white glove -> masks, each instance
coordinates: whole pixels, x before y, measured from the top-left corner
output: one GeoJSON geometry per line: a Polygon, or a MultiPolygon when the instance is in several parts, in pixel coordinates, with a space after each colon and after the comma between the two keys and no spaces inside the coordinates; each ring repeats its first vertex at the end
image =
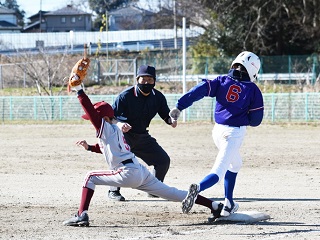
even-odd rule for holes
{"type": "Polygon", "coordinates": [[[73,90],[78,91],[82,89],[82,85],[80,84],[81,85],[73,86],[72,88],[73,90]]]}
{"type": "Polygon", "coordinates": [[[175,107],[176,108],[171,109],[169,113],[169,115],[173,121],[177,121],[180,115],[180,113],[181,111],[175,107]]]}

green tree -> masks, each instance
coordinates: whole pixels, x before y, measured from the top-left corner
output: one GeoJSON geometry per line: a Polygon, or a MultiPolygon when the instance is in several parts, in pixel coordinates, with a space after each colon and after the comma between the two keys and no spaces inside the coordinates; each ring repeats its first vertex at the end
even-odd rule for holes
{"type": "Polygon", "coordinates": [[[9,9],[14,10],[16,11],[17,17],[18,22],[17,23],[18,26],[22,26],[23,28],[24,24],[24,21],[25,11],[19,9],[20,7],[17,3],[17,1],[15,0],[5,0],[4,3],[0,3],[3,6],[9,9]]]}
{"type": "Polygon", "coordinates": [[[243,50],[250,50],[262,55],[307,54],[320,51],[319,39],[320,35],[319,27],[320,23],[320,2],[316,0],[237,0],[239,1],[230,0],[210,1],[198,0],[197,3],[202,5],[203,9],[209,9],[214,12],[209,20],[209,24],[205,31],[209,41],[218,48],[223,50],[224,54],[230,55],[234,55],[243,50]]]}

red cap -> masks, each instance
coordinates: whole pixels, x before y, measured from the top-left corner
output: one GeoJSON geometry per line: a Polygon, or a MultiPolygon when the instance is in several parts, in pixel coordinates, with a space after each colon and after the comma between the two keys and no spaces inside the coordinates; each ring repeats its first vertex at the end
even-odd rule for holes
{"type": "MultiPolygon", "coordinates": [[[[106,116],[110,118],[113,118],[114,116],[114,111],[110,104],[107,103],[103,101],[99,102],[98,102],[93,105],[95,109],[96,109],[100,116],[102,118],[106,116]]],[[[82,117],[83,119],[88,120],[89,120],[89,116],[86,114],[85,113],[82,117]]]]}

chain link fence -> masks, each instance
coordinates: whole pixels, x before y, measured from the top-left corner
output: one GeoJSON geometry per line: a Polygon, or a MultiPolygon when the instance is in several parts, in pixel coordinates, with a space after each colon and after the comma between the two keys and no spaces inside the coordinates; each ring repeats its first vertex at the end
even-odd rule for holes
{"type": "MultiPolygon", "coordinates": [[[[98,84],[103,85],[120,85],[122,81],[127,84],[134,81],[138,66],[143,64],[156,66],[157,72],[157,81],[174,81],[178,80],[182,81],[182,71],[183,67],[181,53],[177,52],[156,52],[143,52],[138,55],[128,55],[128,58],[123,58],[125,55],[121,58],[91,57],[91,64],[87,77],[87,83],[90,85],[98,84]]],[[[301,84],[314,85],[318,77],[320,70],[318,62],[319,55],[302,55],[300,56],[260,56],[262,64],[258,79],[258,82],[269,82],[289,84],[301,84]]],[[[69,59],[61,64],[41,65],[41,61],[29,63],[5,64],[0,64],[0,89],[18,87],[36,87],[36,83],[27,73],[32,72],[34,68],[47,70],[42,72],[44,80],[50,78],[44,74],[50,74],[53,70],[58,73],[55,80],[49,85],[56,86],[61,85],[62,79],[70,75],[70,65],[74,62],[69,59]],[[60,66],[59,70],[54,68],[60,66]]],[[[186,73],[188,79],[197,78],[197,76],[211,76],[228,73],[233,57],[212,57],[198,58],[188,57],[186,60],[186,73]]]]}
{"type": "MultiPolygon", "coordinates": [[[[79,120],[84,113],[80,105],[76,96],[63,96],[45,97],[41,96],[25,97],[15,97],[11,96],[3,97],[0,96],[0,116],[1,122],[24,121],[70,121],[79,120]]],[[[305,123],[312,122],[320,123],[320,93],[273,93],[263,95],[265,108],[264,115],[264,122],[270,122],[274,123],[289,122],[305,123]]],[[[185,110],[185,119],[187,122],[194,121],[209,121],[214,122],[214,112],[215,98],[203,98],[202,100],[195,102],[192,106],[185,110]]],[[[90,95],[92,102],[97,102],[103,100],[112,104],[117,95],[90,95]]],[[[170,108],[174,107],[181,94],[165,94],[170,108]]],[[[158,114],[155,119],[160,119],[158,114]]]]}

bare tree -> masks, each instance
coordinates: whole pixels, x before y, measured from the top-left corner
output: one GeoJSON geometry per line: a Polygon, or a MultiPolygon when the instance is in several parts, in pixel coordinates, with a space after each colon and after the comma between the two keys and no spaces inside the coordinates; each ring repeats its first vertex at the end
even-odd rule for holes
{"type": "Polygon", "coordinates": [[[26,74],[28,78],[36,87],[39,95],[46,95],[50,96],[54,95],[53,87],[56,87],[60,89],[57,93],[57,95],[60,95],[66,85],[69,74],[75,60],[69,57],[67,59],[67,52],[53,54],[44,49],[39,49],[39,53],[25,52],[17,50],[17,53],[6,57],[5,61],[9,63],[15,63],[21,71],[21,73],[26,74]]]}

